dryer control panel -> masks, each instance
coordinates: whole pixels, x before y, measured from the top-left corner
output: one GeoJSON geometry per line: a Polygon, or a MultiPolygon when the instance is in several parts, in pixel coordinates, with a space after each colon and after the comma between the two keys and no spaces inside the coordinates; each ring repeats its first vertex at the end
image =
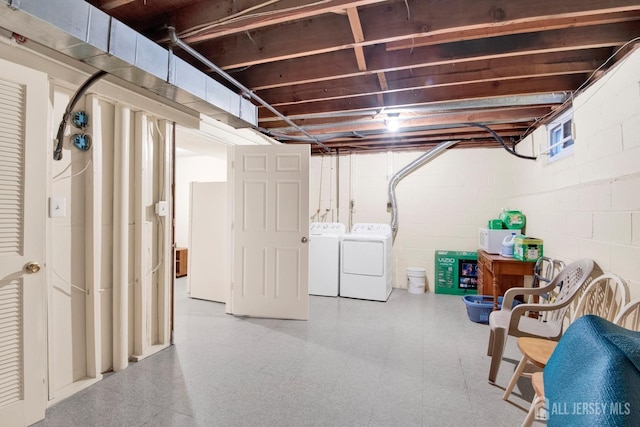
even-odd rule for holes
{"type": "Polygon", "coordinates": [[[387,235],[391,235],[391,228],[389,224],[377,223],[357,223],[353,225],[351,233],[354,234],[364,234],[387,235]]]}

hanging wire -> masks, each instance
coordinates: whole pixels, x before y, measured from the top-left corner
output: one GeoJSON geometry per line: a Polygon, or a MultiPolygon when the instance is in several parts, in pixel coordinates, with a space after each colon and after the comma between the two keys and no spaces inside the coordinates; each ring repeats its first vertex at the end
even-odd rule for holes
{"type": "Polygon", "coordinates": [[[318,201],[318,206],[317,210],[315,214],[310,217],[311,221],[315,220],[314,219],[314,218],[318,218],[319,220],[319,216],[321,208],[321,201],[323,182],[324,167],[324,163],[325,155],[323,155],[321,159],[320,178],[319,192],[318,201]]]}
{"type": "MultiPolygon", "coordinates": [[[[157,222],[159,235],[157,241],[158,246],[156,249],[159,255],[157,264],[146,274],[148,275],[155,274],[164,262],[164,251],[162,250],[164,237],[164,223],[163,218],[157,212],[155,215],[157,222]]],[[[155,118],[148,123],[148,136],[150,141],[154,143],[154,132],[153,134],[154,127],[157,131],[158,138],[164,146],[165,140],[159,127],[157,118],[155,118]]],[[[160,200],[164,200],[165,187],[164,183],[165,167],[165,150],[157,150],[163,153],[161,161],[159,158],[161,165],[158,176],[161,181],[160,200]]]]}
{"type": "Polygon", "coordinates": [[[59,176],[63,173],[71,166],[71,163],[62,171],[55,177],[53,178],[52,182],[58,182],[66,179],[70,179],[78,176],[82,174],[88,169],[92,162],[92,161],[91,157],[87,162],[83,169],[77,173],[66,176],[59,176]]]}
{"type": "Polygon", "coordinates": [[[180,37],[184,37],[186,38],[201,35],[213,30],[220,25],[228,24],[251,18],[255,18],[266,17],[283,13],[288,13],[329,3],[334,0],[323,0],[301,6],[297,6],[265,12],[260,12],[248,14],[253,11],[271,5],[280,1],[281,0],[272,0],[265,2],[235,13],[210,24],[192,27],[192,28],[183,30],[180,34],[180,37]]]}
{"type": "MultiPolygon", "coordinates": [[[[86,294],[89,294],[89,290],[84,289],[66,280],[60,276],[54,268],[52,268],[53,273],[64,283],[70,286],[71,288],[86,294]]],[[[54,285],[54,289],[55,288],[63,292],[69,296],[71,296],[65,290],[61,288],[54,285]]]]}
{"type": "Polygon", "coordinates": [[[407,21],[411,21],[411,13],[410,8],[408,2],[408,0],[404,0],[404,3],[406,7],[407,11],[407,21]]]}
{"type": "Polygon", "coordinates": [[[249,38],[249,39],[255,46],[258,50],[262,50],[262,49],[254,39],[251,35],[249,31],[245,31],[246,36],[249,38]]]}
{"type": "Polygon", "coordinates": [[[541,122],[568,104],[572,104],[577,93],[581,91],[590,83],[591,79],[611,61],[619,53],[628,46],[633,43],[640,41],[640,35],[626,42],[613,52],[601,65],[596,68],[578,88],[571,92],[565,101],[552,111],[535,120],[525,131],[522,135],[521,140],[528,136],[533,129],[537,128],[540,122],[541,122]]]}
{"type": "Polygon", "coordinates": [[[537,160],[537,157],[524,155],[518,153],[513,149],[507,146],[503,138],[494,131],[487,126],[479,123],[471,122],[473,123],[463,123],[464,125],[469,126],[473,126],[478,127],[485,130],[491,134],[502,146],[506,151],[515,156],[521,158],[531,160],[537,160]]]}
{"type": "Polygon", "coordinates": [[[107,74],[105,70],[100,70],[91,76],[77,91],[70,100],[65,110],[56,135],[54,152],[53,157],[54,160],[58,161],[62,159],[63,140],[68,121],[71,115],[71,113],[76,104],[88,89],[92,85],[107,74]]]}

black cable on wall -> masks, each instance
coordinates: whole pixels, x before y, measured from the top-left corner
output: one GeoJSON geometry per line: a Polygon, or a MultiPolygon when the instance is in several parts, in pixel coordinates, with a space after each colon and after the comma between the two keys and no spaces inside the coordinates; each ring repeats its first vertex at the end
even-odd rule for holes
{"type": "Polygon", "coordinates": [[[61,160],[62,158],[63,139],[67,124],[72,111],[81,96],[83,96],[87,89],[98,80],[107,74],[107,72],[102,70],[96,73],[89,78],[78,90],[70,100],[66,108],[58,129],[55,141],[55,147],[53,155],[53,159],[57,161],[61,160]]]}

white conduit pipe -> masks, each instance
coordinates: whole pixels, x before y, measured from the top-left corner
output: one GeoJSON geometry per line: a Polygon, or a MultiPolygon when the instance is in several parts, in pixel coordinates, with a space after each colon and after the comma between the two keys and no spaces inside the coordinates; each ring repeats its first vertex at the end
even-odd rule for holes
{"type": "Polygon", "coordinates": [[[118,103],[116,107],[115,122],[114,154],[114,195],[113,228],[113,371],[119,371],[125,369],[128,364],[128,316],[129,276],[128,272],[129,258],[129,189],[130,115],[130,109],[118,103]]]}
{"type": "Polygon", "coordinates": [[[181,48],[208,67],[214,71],[219,75],[242,91],[242,94],[249,97],[257,102],[291,126],[298,130],[328,153],[331,151],[328,146],[322,143],[320,139],[311,135],[305,130],[290,119],[281,113],[245,86],[209,60],[189,45],[177,37],[174,27],[168,27],[169,36],[171,43],[181,48]]]}
{"type": "Polygon", "coordinates": [[[392,216],[390,225],[392,230],[393,240],[394,242],[395,240],[398,228],[398,212],[395,189],[398,183],[405,177],[433,159],[434,158],[448,148],[458,143],[459,139],[454,141],[444,141],[429,151],[419,157],[407,165],[395,174],[391,179],[389,183],[388,190],[389,204],[390,204],[392,216]]]}

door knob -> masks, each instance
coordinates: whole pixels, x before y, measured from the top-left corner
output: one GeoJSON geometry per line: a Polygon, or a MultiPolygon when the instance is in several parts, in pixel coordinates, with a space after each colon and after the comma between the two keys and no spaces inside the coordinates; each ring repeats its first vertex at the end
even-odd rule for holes
{"type": "Polygon", "coordinates": [[[41,267],[40,266],[37,262],[30,262],[25,266],[25,270],[30,273],[35,273],[39,272],[41,267]]]}
{"type": "Polygon", "coordinates": [[[301,240],[302,243],[306,243],[308,242],[308,238],[306,237],[302,237],[301,240]]]}

